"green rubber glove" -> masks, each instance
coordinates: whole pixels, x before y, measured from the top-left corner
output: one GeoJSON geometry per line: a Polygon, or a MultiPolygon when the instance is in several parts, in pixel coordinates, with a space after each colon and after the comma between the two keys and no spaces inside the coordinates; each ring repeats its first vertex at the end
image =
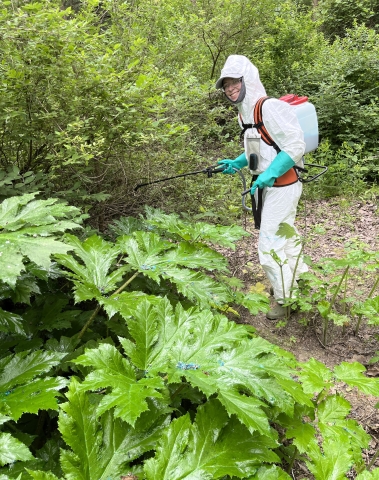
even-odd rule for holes
{"type": "Polygon", "coordinates": [[[266,187],[272,187],[276,179],[281,176],[293,167],[295,163],[289,155],[285,151],[280,151],[278,155],[274,159],[268,168],[258,176],[257,180],[253,184],[251,188],[251,194],[252,196],[257,188],[262,189],[266,187]]]}
{"type": "Polygon", "coordinates": [[[235,174],[236,170],[235,169],[239,170],[244,167],[248,165],[248,162],[245,153],[242,153],[240,156],[233,160],[230,159],[226,159],[218,161],[217,163],[221,165],[225,165],[227,167],[223,170],[222,174],[235,174]]]}

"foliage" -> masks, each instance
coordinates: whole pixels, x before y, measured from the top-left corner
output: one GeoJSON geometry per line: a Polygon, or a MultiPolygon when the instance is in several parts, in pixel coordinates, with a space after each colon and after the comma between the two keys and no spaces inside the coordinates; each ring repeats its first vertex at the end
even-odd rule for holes
{"type": "MultiPolygon", "coordinates": [[[[254,54],[251,60],[258,66],[261,78],[269,95],[280,97],[285,94],[292,92],[303,95],[310,95],[309,86],[304,83],[304,75],[308,72],[313,70],[313,63],[324,46],[325,42],[317,28],[317,24],[312,17],[312,12],[306,11],[302,8],[294,6],[292,2],[281,2],[280,6],[265,27],[265,35],[254,38],[254,54]]],[[[251,57],[248,51],[246,56],[251,57]]]]}
{"type": "MultiPolygon", "coordinates": [[[[360,451],[368,445],[369,437],[355,421],[348,418],[350,405],[342,396],[333,394],[333,385],[338,381],[372,395],[379,395],[377,382],[365,376],[363,365],[343,363],[331,370],[315,360],[300,364],[289,354],[256,335],[252,329],[232,322],[224,314],[232,304],[243,305],[254,313],[267,309],[267,298],[258,293],[246,295],[226,281],[228,272],[226,259],[213,247],[232,248],[245,232],[238,227],[224,227],[191,221],[148,208],[145,217],[120,219],[111,229],[114,240],[93,235],[82,241],[68,232],[65,237],[65,254],[58,249],[46,251],[46,258],[53,256],[63,269],[42,270],[32,266],[26,257],[27,274],[18,275],[15,282],[3,276],[2,303],[2,323],[0,371],[1,479],[114,479],[129,475],[145,479],[214,478],[289,478],[286,472],[297,458],[318,478],[342,477],[353,466],[357,472],[365,468],[360,451]],[[12,301],[11,288],[25,292],[21,304],[12,301]],[[337,455],[341,444],[345,445],[344,455],[337,455]]],[[[20,249],[25,235],[42,230],[52,240],[65,229],[77,229],[77,210],[50,200],[36,201],[34,193],[5,200],[2,204],[8,230],[21,233],[12,242],[20,249]]],[[[33,239],[35,252],[44,249],[44,238],[39,235],[33,239]]]]}
{"type": "MultiPolygon", "coordinates": [[[[258,3],[235,0],[208,2],[161,1],[157,10],[155,0],[132,2],[98,1],[84,2],[55,0],[47,2],[6,2],[0,13],[0,43],[2,55],[0,163],[13,185],[23,193],[35,191],[34,185],[38,180],[42,198],[60,197],[91,212],[91,226],[103,232],[112,218],[139,213],[143,204],[165,207],[168,212],[186,211],[196,214],[212,211],[215,221],[230,222],[238,213],[239,181],[221,176],[203,181],[193,177],[152,186],[131,194],[133,187],[138,183],[183,173],[213,164],[219,158],[233,158],[241,152],[235,111],[214,88],[214,82],[227,56],[233,53],[246,54],[259,68],[261,78],[269,94],[276,96],[293,91],[310,97],[317,107],[321,136],[328,146],[313,156],[331,166],[339,148],[349,166],[353,161],[363,174],[363,181],[377,178],[375,152],[377,124],[377,36],[374,29],[353,25],[343,38],[331,43],[324,38],[320,30],[326,1],[317,8],[309,9],[309,2],[267,0],[258,3]],[[37,179],[28,183],[35,174],[37,179]]],[[[13,195],[8,187],[5,195],[13,195]]]]}
{"type": "Polygon", "coordinates": [[[19,168],[14,165],[0,171],[0,182],[1,192],[0,199],[1,201],[9,197],[38,191],[44,189],[46,186],[43,181],[43,176],[41,173],[35,174],[31,171],[25,172],[24,174],[20,173],[19,168]]]}
{"type": "MultiPolygon", "coordinates": [[[[379,321],[379,296],[374,296],[379,283],[379,259],[378,252],[370,250],[367,245],[359,242],[351,242],[346,245],[342,258],[322,258],[316,262],[307,261],[311,265],[312,270],[301,274],[298,282],[293,282],[293,286],[290,296],[287,300],[288,305],[295,305],[303,312],[315,311],[321,318],[322,328],[322,342],[325,346],[332,341],[332,334],[329,329],[330,324],[344,327],[356,320],[355,333],[357,335],[363,316],[367,319],[368,323],[376,325],[379,321]],[[367,294],[354,287],[359,279],[364,283],[373,282],[367,294]]],[[[283,222],[277,231],[277,235],[287,238],[292,238],[299,243],[304,243],[298,233],[287,224],[283,222]]],[[[280,260],[273,250],[271,254],[281,267],[280,260]]]]}
{"type": "MultiPolygon", "coordinates": [[[[335,17],[345,30],[337,40],[322,38],[329,22],[322,9],[334,2],[326,0],[310,13],[309,2],[241,1],[190,2],[145,0],[136,2],[56,0],[39,2],[5,1],[0,12],[1,80],[0,113],[0,183],[3,202],[0,217],[0,479],[114,479],[123,477],[151,478],[286,478],[296,460],[318,479],[343,478],[354,470],[358,478],[376,478],[378,471],[364,471],[361,451],[368,446],[368,435],[349,415],[350,404],[341,396],[333,394],[333,385],[340,381],[371,395],[379,395],[377,382],[365,376],[363,365],[342,363],[331,371],[315,360],[299,365],[292,356],[257,336],[252,328],[229,321],[244,307],[252,314],[267,310],[268,299],[258,291],[244,294],[245,286],[231,277],[222,250],[232,248],[246,232],[233,224],[241,180],[220,175],[202,182],[197,176],[131,193],[136,183],[183,173],[240,153],[235,112],[214,89],[214,81],[229,53],[244,53],[256,63],[270,95],[280,95],[289,91],[308,95],[316,105],[323,143],[311,157],[329,167],[327,182],[336,191],[350,184],[355,194],[377,176],[377,34],[369,25],[374,16],[364,1],[354,4],[354,16],[367,25],[352,25],[344,13],[349,2],[341,1],[335,17]],[[61,199],[91,210],[90,224],[102,232],[83,229],[80,238],[66,231],[77,231],[86,217],[61,199]],[[143,204],[164,205],[171,215],[150,207],[141,218],[120,218],[120,214],[141,212],[143,204]],[[197,212],[196,221],[188,220],[191,212],[197,212]],[[197,220],[214,219],[213,226],[197,220]]],[[[323,321],[326,340],[331,323],[339,325],[355,319],[357,331],[361,321],[378,322],[377,279],[366,298],[348,296],[348,275],[377,270],[377,254],[357,244],[339,261],[325,260],[315,267],[318,274],[308,277],[308,293],[297,298],[302,310],[316,309],[323,321]]]]}
{"type": "Polygon", "coordinates": [[[81,220],[78,209],[59,203],[55,199],[43,200],[35,200],[36,193],[19,196],[14,196],[2,202],[0,214],[0,280],[14,287],[19,276],[26,268],[25,264],[32,261],[37,267],[47,270],[51,267],[50,255],[54,253],[67,252],[69,247],[56,239],[52,238],[52,234],[79,227],[77,222],[81,220]]]}
{"type": "MultiPolygon", "coordinates": [[[[378,73],[376,60],[378,49],[379,34],[363,26],[359,26],[347,31],[346,36],[342,39],[335,40],[332,44],[324,46],[320,51],[311,69],[304,73],[304,80],[308,87],[308,91],[316,107],[318,115],[320,136],[324,145],[312,155],[317,163],[318,159],[331,167],[331,173],[342,177],[346,174],[355,178],[351,179],[355,187],[361,180],[370,181],[375,180],[378,174],[376,145],[377,117],[378,73]],[[335,156],[338,161],[335,165],[335,156]]],[[[329,174],[328,180],[333,186],[337,183],[329,174]]]]}
{"type": "Polygon", "coordinates": [[[343,37],[349,28],[353,27],[354,23],[361,24],[373,29],[377,29],[379,19],[378,12],[379,4],[377,0],[361,0],[357,1],[347,0],[320,0],[317,11],[317,15],[322,19],[322,30],[327,37],[332,39],[336,36],[343,37]]]}

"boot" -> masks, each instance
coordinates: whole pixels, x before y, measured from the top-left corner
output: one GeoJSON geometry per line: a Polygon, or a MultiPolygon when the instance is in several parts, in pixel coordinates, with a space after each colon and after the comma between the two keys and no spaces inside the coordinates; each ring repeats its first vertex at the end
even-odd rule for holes
{"type": "Polygon", "coordinates": [[[283,318],[289,315],[289,308],[276,303],[266,314],[266,318],[270,320],[275,320],[283,318]]]}

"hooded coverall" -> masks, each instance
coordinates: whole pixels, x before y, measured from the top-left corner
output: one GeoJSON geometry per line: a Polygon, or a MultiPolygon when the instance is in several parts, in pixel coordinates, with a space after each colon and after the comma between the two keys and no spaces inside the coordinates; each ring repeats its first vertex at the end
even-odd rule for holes
{"type": "MultiPolygon", "coordinates": [[[[279,303],[283,303],[283,297],[289,297],[295,267],[301,248],[296,237],[287,239],[276,234],[281,223],[286,223],[295,228],[294,224],[298,202],[302,191],[302,183],[298,181],[291,185],[279,187],[264,187],[263,192],[261,222],[258,246],[259,260],[273,288],[275,298],[279,303]],[[280,267],[269,253],[272,249],[276,252],[282,263],[283,285],[280,267]]],[[[262,118],[265,126],[271,137],[281,150],[287,153],[295,163],[301,166],[305,148],[304,136],[293,108],[285,102],[277,99],[269,99],[264,102],[262,108],[262,118]]],[[[239,103],[235,102],[239,113],[239,123],[242,128],[241,117],[244,124],[254,124],[254,106],[259,99],[266,96],[266,92],[260,80],[258,70],[244,55],[230,55],[223,68],[219,79],[216,84],[216,88],[222,88],[224,78],[243,78],[245,93],[244,97],[239,103]]],[[[260,158],[257,169],[250,172],[254,175],[258,175],[266,170],[278,154],[274,148],[259,140],[260,158]]],[[[300,256],[296,269],[295,277],[309,269],[300,256]]],[[[246,131],[244,135],[245,153],[248,159],[247,144],[247,137],[250,131],[255,136],[259,136],[257,131],[253,128],[246,131]]],[[[257,202],[258,189],[254,193],[257,202]]]]}

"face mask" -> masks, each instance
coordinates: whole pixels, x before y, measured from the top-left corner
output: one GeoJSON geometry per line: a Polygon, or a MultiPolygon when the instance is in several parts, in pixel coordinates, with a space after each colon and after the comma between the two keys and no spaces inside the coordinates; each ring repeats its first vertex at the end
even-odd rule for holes
{"type": "Polygon", "coordinates": [[[235,104],[242,102],[245,97],[246,93],[246,89],[244,81],[243,77],[240,91],[238,98],[234,101],[229,98],[224,92],[224,94],[230,103],[235,104]]]}

